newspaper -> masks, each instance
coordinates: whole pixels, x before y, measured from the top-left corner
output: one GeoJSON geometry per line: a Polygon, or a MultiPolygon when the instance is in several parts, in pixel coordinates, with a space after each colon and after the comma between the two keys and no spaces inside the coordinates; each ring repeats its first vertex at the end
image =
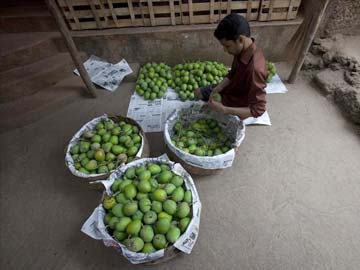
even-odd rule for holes
{"type": "MultiPolygon", "coordinates": [[[[118,63],[114,65],[114,64],[109,63],[102,59],[96,56],[91,55],[89,59],[84,63],[85,68],[88,73],[90,78],[92,82],[101,87],[109,91],[115,91],[118,87],[125,76],[130,74],[133,72],[128,64],[124,58],[118,63]]],[[[75,69],[74,73],[79,76],[80,75],[77,69],[75,69]]]]}
{"type": "Polygon", "coordinates": [[[174,110],[178,108],[187,107],[194,103],[201,103],[201,101],[191,101],[189,100],[184,102],[179,99],[176,92],[169,87],[164,98],[152,100],[146,100],[135,92],[130,99],[130,103],[128,108],[127,117],[131,118],[138,122],[141,126],[144,132],[160,132],[164,130],[164,126],[166,121],[169,116],[174,110]]]}
{"type": "Polygon", "coordinates": [[[285,93],[288,91],[285,85],[282,81],[278,74],[275,74],[272,79],[267,85],[265,89],[267,94],[278,93],[285,93]]]}
{"type": "Polygon", "coordinates": [[[243,120],[243,123],[246,125],[264,125],[271,126],[271,123],[269,115],[267,111],[265,111],[262,115],[256,118],[252,117],[247,118],[243,120]]]}
{"type": "Polygon", "coordinates": [[[193,166],[205,169],[221,169],[231,167],[235,157],[235,149],[240,146],[245,137],[245,126],[241,120],[237,116],[221,114],[216,112],[201,104],[194,104],[189,107],[185,107],[174,111],[170,116],[166,122],[164,132],[164,139],[166,144],[172,152],[176,154],[180,159],[193,166]],[[211,118],[217,120],[223,131],[232,143],[232,149],[222,154],[214,156],[197,156],[185,152],[173,145],[171,138],[173,135],[173,127],[180,118],[185,120],[191,122],[201,118],[211,118]]]}
{"type": "MultiPolygon", "coordinates": [[[[103,184],[108,195],[112,195],[111,186],[115,180],[122,176],[128,168],[140,165],[144,163],[152,162],[157,163],[165,163],[169,165],[173,172],[183,177],[187,190],[191,191],[193,200],[192,207],[193,216],[186,230],[174,244],[176,248],[187,254],[190,254],[197,240],[199,232],[201,209],[201,202],[196,187],[192,178],[184,169],[181,165],[170,161],[166,154],[156,158],[146,158],[137,160],[130,163],[123,167],[117,169],[111,174],[107,180],[97,181],[103,184]]],[[[81,231],[96,240],[103,240],[104,245],[113,247],[132,263],[135,264],[150,262],[165,256],[165,248],[149,254],[133,252],[129,250],[121,243],[112,238],[107,231],[103,220],[105,215],[105,211],[101,203],[93,212],[91,216],[86,220],[81,229],[81,231]]]]}
{"type": "MultiPolygon", "coordinates": [[[[76,145],[79,141],[83,133],[90,130],[94,130],[96,126],[99,122],[105,121],[109,121],[109,120],[113,122],[106,114],[102,115],[102,116],[95,118],[88,122],[80,128],[80,129],[72,138],[69,143],[67,147],[65,158],[65,163],[73,175],[83,178],[95,177],[99,177],[108,175],[108,173],[100,174],[85,174],[79,171],[75,168],[73,159],[70,152],[71,148],[76,145]]],[[[141,145],[136,155],[137,158],[140,158],[143,152],[144,146],[144,136],[142,131],[141,130],[140,135],[142,139],[141,145]]]]}

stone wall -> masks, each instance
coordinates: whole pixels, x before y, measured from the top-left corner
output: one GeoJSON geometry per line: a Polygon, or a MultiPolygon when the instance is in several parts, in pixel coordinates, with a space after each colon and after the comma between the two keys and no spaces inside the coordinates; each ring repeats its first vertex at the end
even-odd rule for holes
{"type": "Polygon", "coordinates": [[[355,124],[359,126],[359,135],[360,133],[360,63],[351,51],[347,52],[344,48],[344,44],[348,43],[353,36],[343,36],[340,34],[336,34],[335,36],[327,38],[316,38],[313,43],[303,65],[304,74],[310,75],[317,86],[327,95],[334,100],[334,101],[339,107],[355,124]]]}
{"type": "MultiPolygon", "coordinates": [[[[360,0],[331,0],[327,8],[325,15],[318,31],[318,36],[326,36],[338,33],[347,34],[360,34],[360,0]]],[[[304,0],[307,1],[314,1],[312,0],[304,0]]]]}

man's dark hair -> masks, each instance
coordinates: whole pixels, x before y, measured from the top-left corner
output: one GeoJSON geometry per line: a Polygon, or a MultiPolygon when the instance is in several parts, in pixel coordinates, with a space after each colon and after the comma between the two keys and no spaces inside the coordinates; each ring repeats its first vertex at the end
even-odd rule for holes
{"type": "Polygon", "coordinates": [[[223,39],[230,40],[234,40],[238,39],[240,35],[247,36],[245,37],[250,37],[250,29],[249,24],[246,19],[242,16],[238,14],[234,13],[227,15],[225,18],[221,20],[216,29],[214,33],[214,36],[219,40],[223,39]]]}

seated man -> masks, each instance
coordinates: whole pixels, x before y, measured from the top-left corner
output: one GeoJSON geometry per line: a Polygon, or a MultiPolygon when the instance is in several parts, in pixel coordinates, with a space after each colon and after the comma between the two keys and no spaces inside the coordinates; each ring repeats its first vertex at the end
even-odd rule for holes
{"type": "Polygon", "coordinates": [[[217,85],[199,88],[195,92],[196,97],[208,102],[208,104],[213,110],[227,114],[237,115],[243,120],[249,117],[259,117],[266,111],[266,94],[265,89],[266,85],[267,71],[264,57],[260,48],[256,46],[254,41],[250,36],[250,28],[248,22],[241,16],[237,14],[230,14],[221,21],[215,30],[214,35],[220,42],[226,52],[234,56],[231,69],[227,76],[217,85]],[[217,102],[213,97],[214,93],[219,93],[221,96],[221,102],[217,102]]]}

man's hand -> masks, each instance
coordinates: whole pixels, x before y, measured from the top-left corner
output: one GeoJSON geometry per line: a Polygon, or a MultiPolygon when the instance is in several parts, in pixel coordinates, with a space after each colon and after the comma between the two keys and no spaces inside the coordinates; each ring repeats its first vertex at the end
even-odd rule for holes
{"type": "Polygon", "coordinates": [[[215,111],[226,114],[226,108],[222,103],[214,101],[213,99],[209,99],[208,104],[209,107],[215,111]]]}

